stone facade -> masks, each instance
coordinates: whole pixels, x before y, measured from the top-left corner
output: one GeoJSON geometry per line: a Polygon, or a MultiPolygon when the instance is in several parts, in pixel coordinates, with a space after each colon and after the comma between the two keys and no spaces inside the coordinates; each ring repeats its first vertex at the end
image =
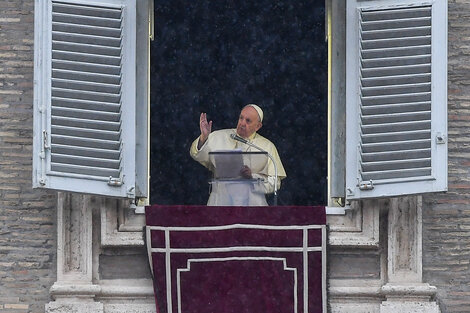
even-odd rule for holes
{"type": "Polygon", "coordinates": [[[449,161],[448,192],[444,194],[429,195],[423,198],[423,276],[426,281],[437,287],[437,300],[442,312],[470,312],[470,289],[469,285],[470,269],[470,228],[467,224],[470,220],[470,185],[469,172],[470,158],[469,154],[470,132],[469,124],[470,118],[470,74],[469,70],[470,58],[470,31],[468,27],[470,22],[470,1],[449,0],[448,29],[448,146],[449,161]]]}
{"type": "MultiPolygon", "coordinates": [[[[31,176],[33,85],[33,0],[1,0],[0,5],[0,304],[0,312],[154,312],[153,301],[141,230],[143,223],[142,216],[136,216],[120,201],[31,189],[31,176]]],[[[330,312],[470,312],[470,227],[466,224],[470,219],[470,182],[467,168],[470,163],[469,144],[470,86],[470,0],[449,0],[449,59],[448,100],[449,116],[449,191],[445,193],[358,203],[343,216],[330,216],[329,279],[330,312]]]]}
{"type": "Polygon", "coordinates": [[[469,131],[468,133],[469,97],[467,87],[470,77],[468,70],[469,56],[469,32],[467,28],[470,11],[470,1],[448,0],[448,109],[449,177],[448,192],[424,195],[417,198],[392,199],[375,205],[371,202],[365,202],[365,206],[375,207],[380,220],[378,228],[370,227],[371,219],[363,215],[362,219],[356,215],[366,213],[364,209],[351,211],[344,217],[330,216],[331,238],[329,265],[330,271],[330,303],[333,312],[437,312],[437,306],[441,312],[470,312],[470,291],[468,287],[469,266],[468,251],[470,230],[466,225],[469,211],[467,207],[469,184],[467,167],[469,163],[468,151],[469,131]],[[410,210],[416,200],[421,203],[421,218],[410,210]],[[365,242],[357,235],[368,229],[369,234],[365,242]],[[403,214],[413,214],[403,220],[403,214]],[[415,257],[422,253],[421,262],[415,257]]]}
{"type": "Polygon", "coordinates": [[[54,313],[77,312],[99,313],[108,312],[132,312],[149,313],[155,311],[152,282],[145,250],[142,233],[144,223],[143,216],[128,212],[125,201],[68,193],[59,193],[57,211],[57,234],[58,238],[57,253],[57,280],[51,288],[49,293],[54,301],[46,303],[46,312],[54,313]]]}
{"type": "Polygon", "coordinates": [[[32,142],[33,68],[33,10],[34,2],[30,0],[0,0],[0,312],[43,312],[45,303],[50,301],[49,288],[56,279],[56,193],[32,190],[31,185],[32,166],[31,162],[32,142]]]}

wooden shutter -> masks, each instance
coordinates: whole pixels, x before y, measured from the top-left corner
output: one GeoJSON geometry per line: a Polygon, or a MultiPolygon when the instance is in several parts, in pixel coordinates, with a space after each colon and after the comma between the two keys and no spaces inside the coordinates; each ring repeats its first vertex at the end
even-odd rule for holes
{"type": "Polygon", "coordinates": [[[34,169],[33,186],[130,198],[135,197],[136,112],[136,57],[136,7],[134,1],[52,1],[36,1],[35,32],[35,100],[34,169]]]}
{"type": "Polygon", "coordinates": [[[352,1],[353,5],[348,2],[347,23],[348,34],[347,43],[347,177],[346,197],[350,199],[399,195],[446,190],[447,184],[447,158],[446,135],[447,106],[446,79],[447,68],[446,43],[446,1],[424,2],[416,3],[389,1],[352,1]]]}

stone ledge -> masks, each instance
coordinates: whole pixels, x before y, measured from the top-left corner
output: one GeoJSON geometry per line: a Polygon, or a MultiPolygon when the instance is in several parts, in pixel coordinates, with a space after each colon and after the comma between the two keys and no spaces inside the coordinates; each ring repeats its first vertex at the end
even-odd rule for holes
{"type": "Polygon", "coordinates": [[[398,313],[396,312],[405,313],[440,313],[439,306],[434,302],[429,302],[397,301],[386,301],[381,304],[380,309],[380,313],[398,313]]]}
{"type": "Polygon", "coordinates": [[[329,296],[335,298],[358,298],[362,297],[375,298],[382,298],[381,289],[380,287],[329,287],[329,296]]]}
{"type": "Polygon", "coordinates": [[[94,302],[82,302],[76,301],[75,303],[65,302],[51,302],[46,304],[45,311],[47,313],[104,313],[104,307],[102,303],[94,302]]]}
{"type": "Polygon", "coordinates": [[[389,283],[381,287],[381,292],[389,298],[398,297],[402,298],[407,296],[412,297],[424,297],[431,298],[435,296],[437,291],[436,287],[425,283],[419,284],[393,284],[389,283]]]}
{"type": "Polygon", "coordinates": [[[102,297],[120,297],[143,298],[154,297],[154,291],[152,286],[110,286],[102,285],[100,291],[97,296],[102,297]]]}
{"type": "Polygon", "coordinates": [[[76,303],[68,302],[51,302],[45,305],[45,313],[115,313],[156,313],[155,303],[114,303],[110,304],[97,302],[74,302],[76,303]]]}
{"type": "MultiPolygon", "coordinates": [[[[364,302],[352,303],[348,303],[344,302],[340,303],[330,303],[330,313],[381,313],[380,310],[380,302],[370,302],[362,301],[364,302]]],[[[396,313],[398,312],[393,312],[396,313]]]]}
{"type": "Polygon", "coordinates": [[[417,297],[421,298],[424,297],[431,298],[435,296],[437,291],[437,288],[428,284],[422,283],[424,284],[388,284],[381,286],[335,286],[329,288],[329,295],[333,297],[379,297],[396,298],[417,297]]]}
{"type": "Polygon", "coordinates": [[[123,313],[121,312],[130,313],[154,313],[156,312],[156,308],[155,303],[143,304],[138,304],[132,303],[130,304],[105,304],[105,312],[108,313],[123,313]]]}
{"type": "Polygon", "coordinates": [[[50,289],[50,293],[52,297],[93,297],[100,292],[101,288],[99,285],[88,284],[80,283],[64,283],[56,282],[50,289]]]}
{"type": "Polygon", "coordinates": [[[57,282],[50,288],[50,294],[55,298],[86,298],[84,297],[93,298],[97,297],[108,298],[154,298],[154,291],[150,280],[141,282],[142,285],[133,285],[134,281],[132,281],[125,283],[118,281],[111,285],[110,282],[100,285],[95,284],[63,283],[57,282]]]}

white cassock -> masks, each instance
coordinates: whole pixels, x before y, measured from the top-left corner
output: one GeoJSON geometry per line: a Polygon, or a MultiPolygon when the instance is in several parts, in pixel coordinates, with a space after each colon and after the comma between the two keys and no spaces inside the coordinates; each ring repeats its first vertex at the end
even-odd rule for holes
{"type": "MultiPolygon", "coordinates": [[[[251,168],[253,177],[258,183],[249,183],[213,181],[211,191],[207,205],[212,206],[229,206],[233,205],[244,206],[267,206],[265,195],[274,192],[275,169],[271,159],[267,158],[264,163],[251,168]]],[[[257,152],[258,150],[240,142],[234,140],[229,136],[236,133],[236,129],[225,129],[211,132],[203,146],[199,149],[197,148],[199,137],[195,139],[190,148],[190,156],[214,173],[215,168],[209,155],[209,152],[232,150],[240,150],[246,152],[257,152]]],[[[259,147],[270,154],[276,162],[278,173],[277,189],[280,189],[281,180],[286,177],[285,171],[276,148],[272,142],[255,132],[248,139],[251,143],[259,147]]]]}

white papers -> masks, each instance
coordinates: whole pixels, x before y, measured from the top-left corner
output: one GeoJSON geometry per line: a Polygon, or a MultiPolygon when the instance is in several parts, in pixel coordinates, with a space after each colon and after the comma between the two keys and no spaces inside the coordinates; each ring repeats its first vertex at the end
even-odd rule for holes
{"type": "Polygon", "coordinates": [[[211,162],[214,167],[214,179],[237,179],[241,178],[240,172],[245,165],[249,167],[253,173],[263,173],[267,165],[268,158],[267,156],[267,152],[243,152],[237,149],[238,150],[218,150],[209,153],[211,162]]]}

